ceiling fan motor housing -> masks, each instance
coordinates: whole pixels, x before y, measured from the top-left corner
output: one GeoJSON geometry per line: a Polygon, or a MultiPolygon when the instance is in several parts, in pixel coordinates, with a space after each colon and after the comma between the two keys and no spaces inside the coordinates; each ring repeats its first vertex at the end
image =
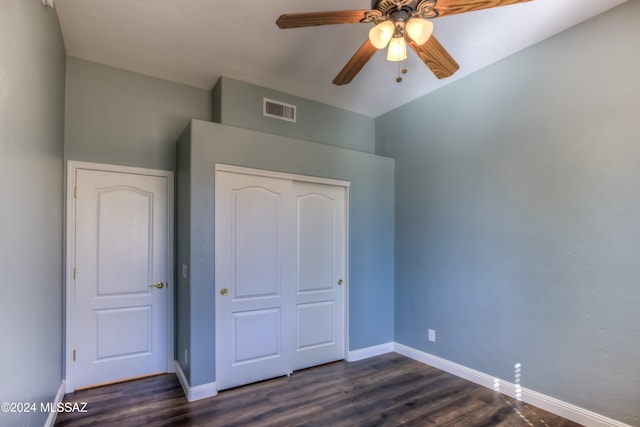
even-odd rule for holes
{"type": "Polygon", "coordinates": [[[389,14],[389,18],[395,23],[400,23],[398,22],[406,23],[409,19],[412,16],[411,11],[404,9],[401,9],[397,10],[392,10],[389,14]]]}
{"type": "Polygon", "coordinates": [[[387,17],[392,11],[402,9],[408,11],[410,15],[416,14],[425,19],[430,19],[438,17],[439,14],[436,8],[437,0],[372,0],[371,5],[372,3],[371,9],[378,10],[387,17]]]}

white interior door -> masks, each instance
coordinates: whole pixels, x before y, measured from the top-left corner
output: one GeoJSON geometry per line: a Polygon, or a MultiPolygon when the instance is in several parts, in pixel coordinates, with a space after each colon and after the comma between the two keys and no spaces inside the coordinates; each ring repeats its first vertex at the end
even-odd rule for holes
{"type": "Polygon", "coordinates": [[[219,390],[287,374],[294,370],[344,358],[345,338],[345,227],[346,190],[342,187],[302,183],[288,179],[222,171],[217,171],[216,177],[216,385],[219,390]]]}
{"type": "Polygon", "coordinates": [[[345,212],[346,188],[315,183],[295,182],[293,187],[296,213],[296,260],[295,265],[296,283],[296,348],[294,369],[300,369],[342,359],[345,351],[345,251],[346,241],[345,212]]]}
{"type": "Polygon", "coordinates": [[[167,177],[111,172],[101,170],[77,169],[75,175],[75,275],[71,330],[74,361],[71,365],[76,388],[100,384],[167,371],[167,329],[168,271],[167,267],[168,193],[167,177]]]}
{"type": "Polygon", "coordinates": [[[287,205],[290,199],[291,183],[283,180],[223,172],[218,172],[216,176],[216,318],[216,384],[219,390],[290,373],[292,369],[292,336],[285,331],[292,324],[294,301],[290,290],[292,286],[291,259],[290,209],[287,205]]]}

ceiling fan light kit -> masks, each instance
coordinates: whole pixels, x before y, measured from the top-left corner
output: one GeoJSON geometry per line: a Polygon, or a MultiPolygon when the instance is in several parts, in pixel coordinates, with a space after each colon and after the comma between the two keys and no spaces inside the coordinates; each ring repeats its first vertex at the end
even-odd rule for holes
{"type": "Polygon", "coordinates": [[[406,25],[406,31],[409,37],[419,45],[423,45],[429,39],[432,34],[433,30],[433,23],[428,20],[414,17],[409,20],[406,25]]]}
{"type": "Polygon", "coordinates": [[[406,60],[407,56],[406,44],[403,36],[397,37],[392,38],[390,42],[387,56],[387,60],[395,62],[400,61],[406,60]]]}
{"type": "Polygon", "coordinates": [[[342,69],[332,82],[337,85],[349,84],[376,52],[389,46],[387,57],[388,61],[402,61],[406,59],[406,44],[410,47],[433,73],[439,79],[450,77],[459,69],[459,65],[433,35],[433,24],[430,20],[439,17],[531,1],[532,0],[372,0],[370,10],[352,10],[282,14],[275,23],[282,29],[351,23],[372,23],[376,24],[369,32],[369,36],[355,54],[342,69]]]}
{"type": "Polygon", "coordinates": [[[404,37],[407,36],[419,45],[423,45],[428,40],[432,33],[433,29],[433,24],[429,20],[413,17],[408,20],[405,25],[405,20],[408,15],[405,11],[400,11],[403,13],[395,13],[391,19],[385,20],[373,27],[369,33],[369,41],[379,50],[389,46],[387,60],[392,61],[400,61],[406,59],[406,45],[404,37]]]}
{"type": "Polygon", "coordinates": [[[372,44],[378,49],[383,49],[387,46],[394,34],[395,30],[395,24],[391,21],[387,20],[382,22],[378,24],[370,30],[369,35],[369,39],[372,44]]]}

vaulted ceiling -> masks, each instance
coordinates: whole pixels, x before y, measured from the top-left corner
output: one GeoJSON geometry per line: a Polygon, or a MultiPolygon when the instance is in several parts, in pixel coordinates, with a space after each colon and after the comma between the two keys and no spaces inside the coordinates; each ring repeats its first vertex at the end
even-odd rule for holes
{"type": "Polygon", "coordinates": [[[439,81],[413,52],[409,52],[405,67],[409,70],[397,84],[398,64],[386,61],[386,54],[379,51],[349,85],[334,86],[331,81],[366,39],[372,24],[351,24],[281,30],[274,23],[282,13],[371,8],[369,0],[271,0],[222,1],[218,0],[54,0],[68,55],[200,88],[211,89],[221,75],[281,91],[375,117],[588,19],[628,0],[535,0],[525,3],[434,19],[434,34],[460,65],[460,70],[452,77],[439,81]]]}

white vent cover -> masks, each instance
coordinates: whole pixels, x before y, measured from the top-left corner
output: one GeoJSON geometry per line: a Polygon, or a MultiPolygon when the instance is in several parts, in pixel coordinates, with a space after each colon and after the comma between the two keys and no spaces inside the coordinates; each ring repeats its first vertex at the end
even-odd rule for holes
{"type": "Polygon", "coordinates": [[[296,107],[297,106],[266,98],[263,98],[263,116],[274,118],[291,122],[296,122],[297,115],[296,114],[296,107]]]}

